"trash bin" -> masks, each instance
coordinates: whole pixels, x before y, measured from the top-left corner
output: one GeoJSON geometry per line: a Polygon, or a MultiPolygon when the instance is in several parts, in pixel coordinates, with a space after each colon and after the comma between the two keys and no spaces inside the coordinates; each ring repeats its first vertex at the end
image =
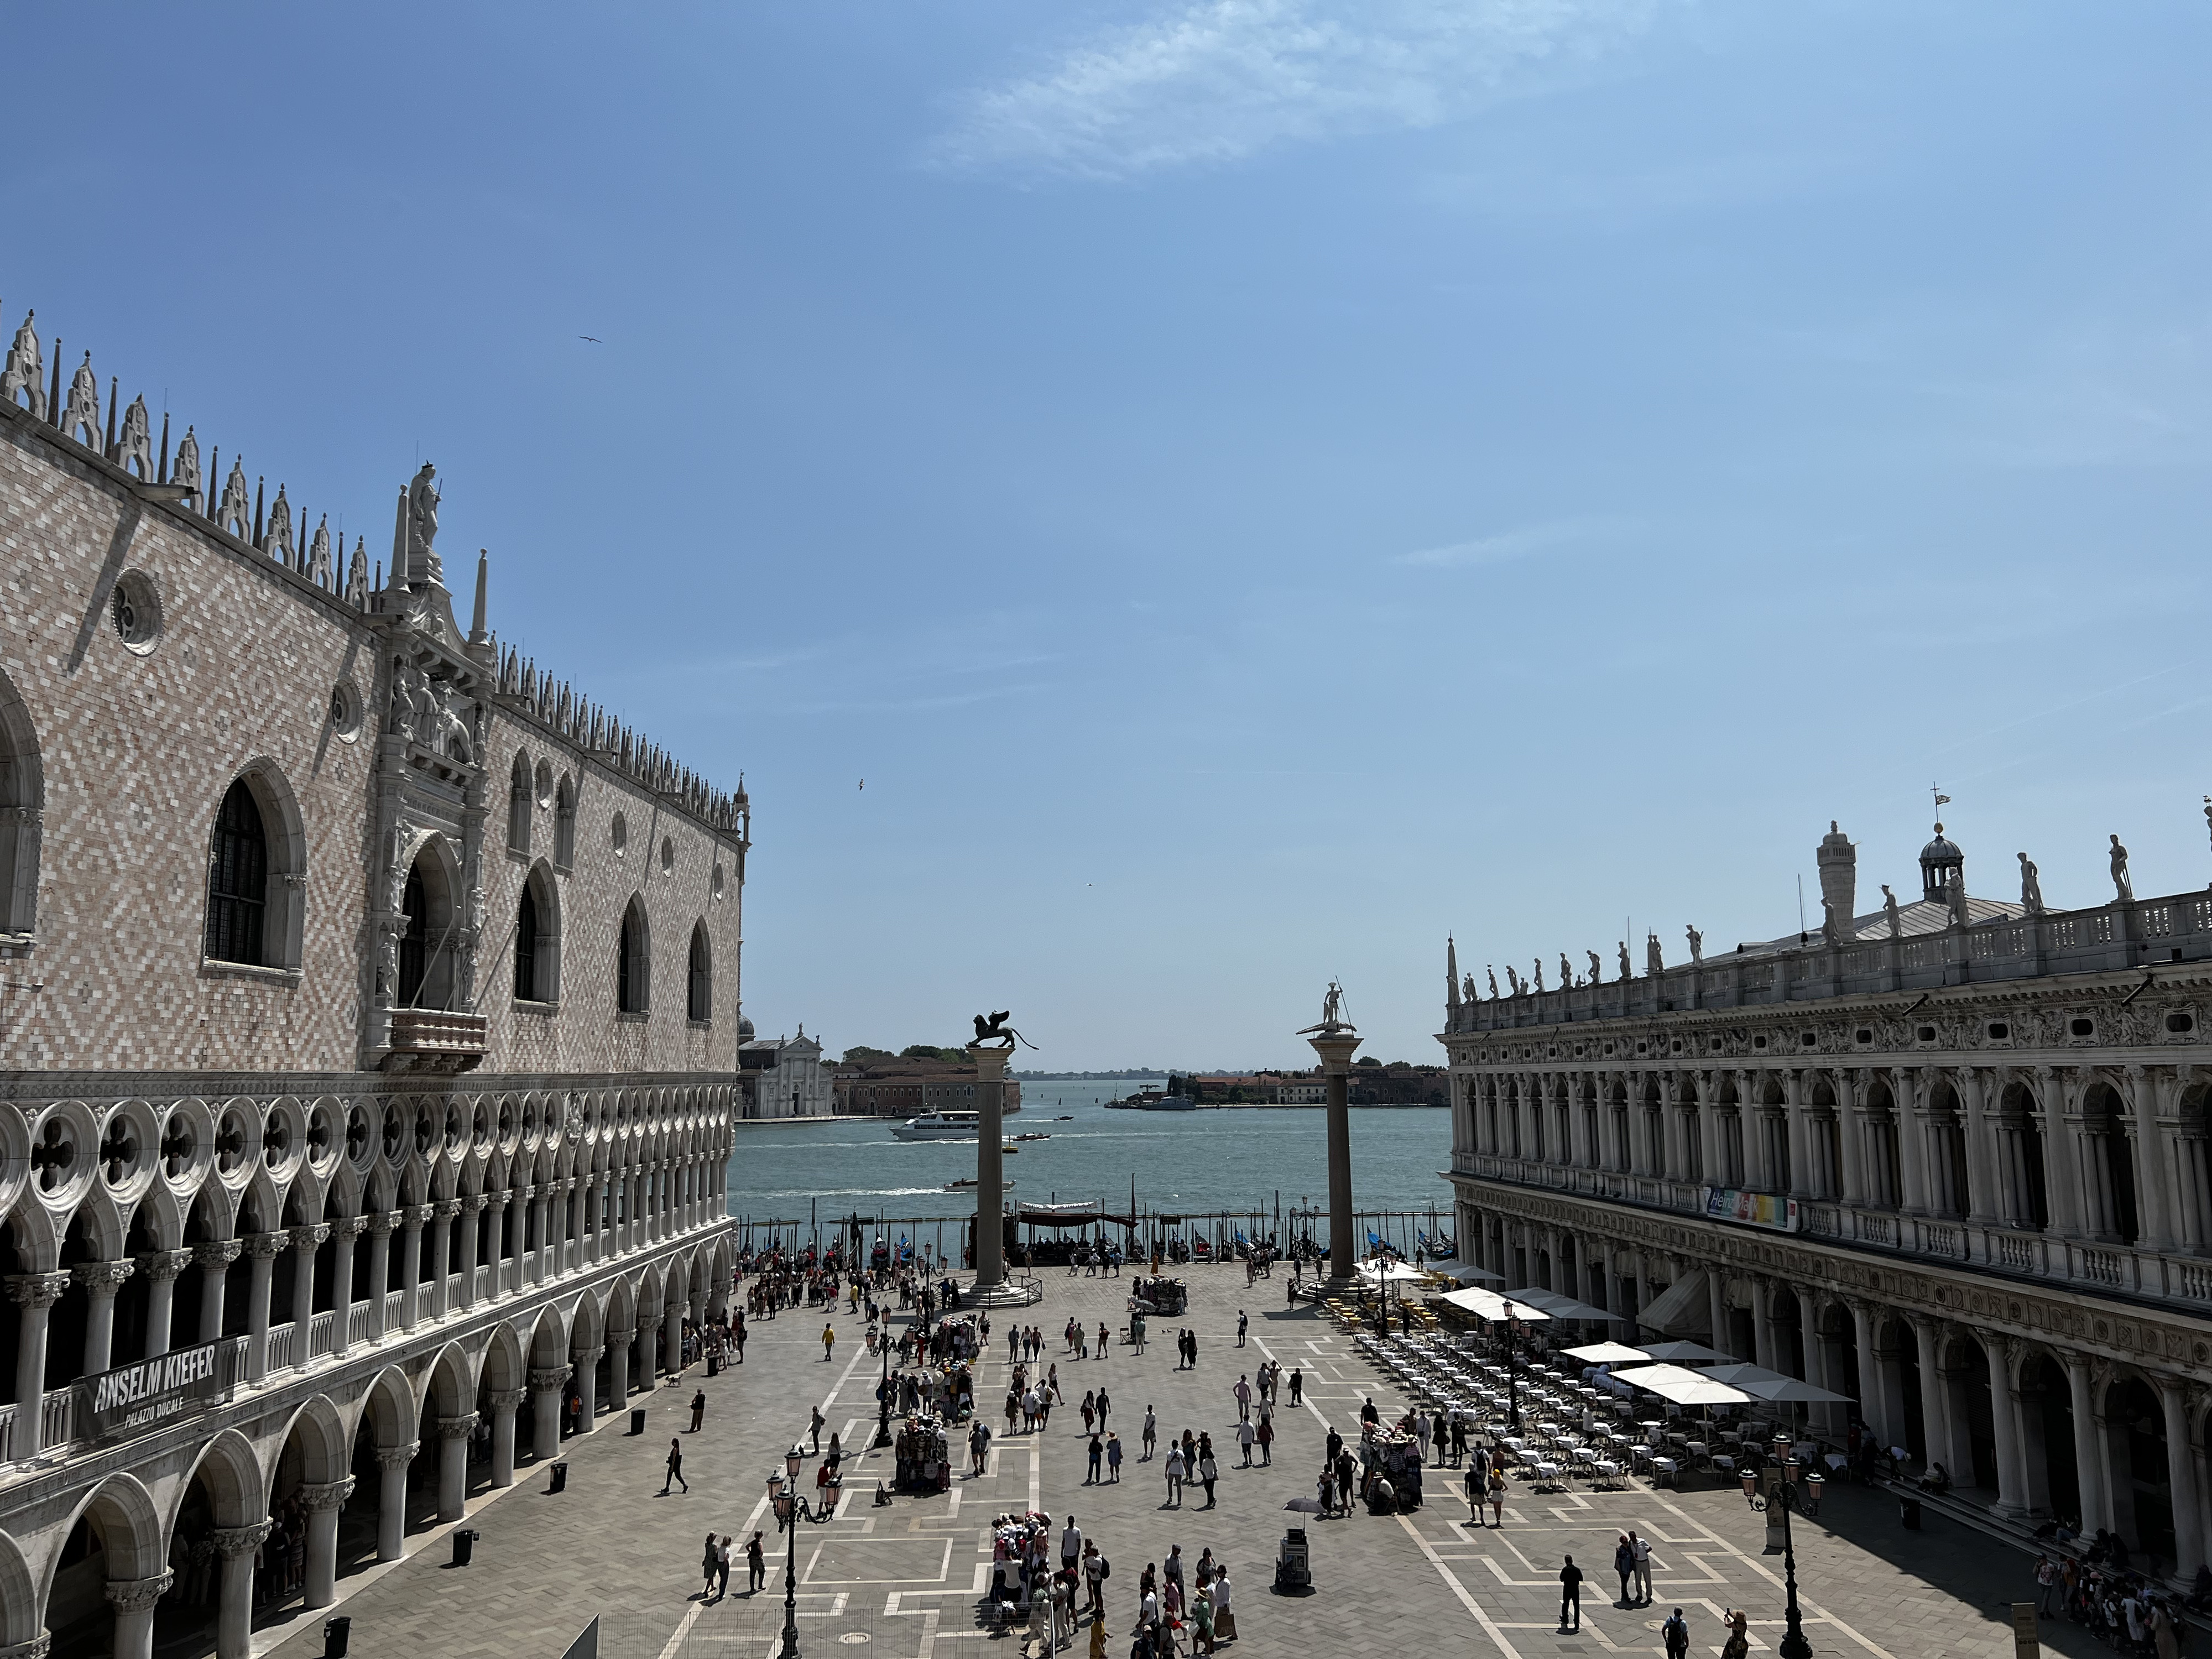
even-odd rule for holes
{"type": "Polygon", "coordinates": [[[324,1659],[344,1659],[349,1652],[350,1620],[349,1616],[335,1616],[325,1620],[324,1659]]]}
{"type": "Polygon", "coordinates": [[[644,1407],[633,1407],[630,1412],[630,1422],[629,1433],[634,1436],[643,1436],[647,1431],[647,1409],[644,1407]]]}
{"type": "Polygon", "coordinates": [[[711,1351],[707,1357],[706,1375],[710,1377],[718,1376],[720,1367],[720,1361],[719,1353],[711,1351]]]}
{"type": "Polygon", "coordinates": [[[473,1544],[479,1534],[474,1528],[456,1528],[452,1535],[453,1546],[452,1565],[458,1567],[470,1565],[472,1559],[473,1544]]]}
{"type": "Polygon", "coordinates": [[[548,1493],[560,1493],[565,1490],[569,1466],[566,1460],[558,1460],[550,1464],[550,1483],[548,1493]]]}
{"type": "Polygon", "coordinates": [[[1903,1527],[1910,1530],[1922,1530],[1923,1505],[1916,1497],[1900,1497],[1900,1521],[1903,1527]]]}

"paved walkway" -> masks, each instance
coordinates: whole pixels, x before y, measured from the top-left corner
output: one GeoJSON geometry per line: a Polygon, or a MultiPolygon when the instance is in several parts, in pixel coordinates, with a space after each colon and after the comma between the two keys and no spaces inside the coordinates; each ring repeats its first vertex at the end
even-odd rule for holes
{"type": "MultiPolygon", "coordinates": [[[[1007,1646],[977,1627],[976,1598],[988,1580],[989,1518],[1031,1506],[1075,1516],[1110,1559],[1109,1652],[1125,1654],[1141,1567],[1179,1542],[1188,1562],[1207,1547],[1232,1569],[1243,1651],[1389,1656],[1450,1651],[1526,1659],[1566,1654],[1660,1651],[1657,1626],[1670,1607],[1683,1607],[1700,1654],[1717,1651],[1724,1608],[1750,1609],[1753,1652],[1770,1651],[1782,1636],[1781,1560],[1763,1555],[1764,1524],[1735,1488],[1536,1497],[1516,1486],[1502,1529],[1473,1526],[1452,1471],[1430,1481],[1430,1502],[1413,1516],[1322,1519],[1285,1515],[1286,1500],[1310,1493],[1328,1423],[1349,1431],[1365,1395],[1391,1412],[1397,1397],[1324,1320],[1285,1309],[1279,1278],[1245,1290],[1241,1267],[1188,1268],[1193,1307],[1182,1321],[1155,1321],[1147,1352],[1079,1363],[1055,1352],[1069,1314],[1121,1328],[1126,1282],[1046,1272],[1046,1301],[1020,1316],[1043,1328],[1068,1401],[1046,1435],[1000,1437],[986,1473],[936,1497],[869,1504],[889,1451],[848,1461],[844,1512],[797,1538],[801,1649],[902,1659],[973,1659],[1007,1646]],[[1237,1468],[1232,1385],[1268,1356],[1305,1371],[1305,1408],[1279,1407],[1273,1467],[1237,1468]],[[1185,1428],[1212,1432],[1223,1476],[1211,1511],[1195,1485],[1181,1509],[1168,1507],[1161,1464],[1139,1462],[1139,1431],[1150,1402],[1164,1439],[1185,1428]],[[1079,1399],[1103,1383],[1129,1455],[1119,1485],[1086,1486],[1079,1399]],[[1632,1525],[1655,1541],[1655,1606],[1618,1607],[1609,1562],[1616,1533],[1632,1525]],[[1316,1595],[1285,1600],[1270,1593],[1277,1542],[1291,1520],[1308,1525],[1316,1595]],[[1557,1572],[1568,1551],[1588,1572],[1580,1632],[1559,1632],[1557,1572]],[[1198,1367],[1177,1370],[1172,1332],[1185,1323],[1200,1333],[1198,1367]],[[1238,1308],[1253,1315],[1248,1346],[1233,1341],[1238,1308]]],[[[783,1555],[776,1553],[769,1593],[745,1597],[741,1562],[726,1600],[697,1601],[699,1548],[708,1528],[743,1540],[767,1517],[765,1480],[817,1401],[849,1448],[872,1437],[875,1369],[862,1363],[859,1322],[839,1314],[838,1359],[821,1360],[820,1314],[755,1325],[745,1366],[656,1391],[647,1435],[629,1438],[616,1416],[568,1448],[568,1491],[551,1497],[542,1469],[479,1512],[474,1565],[451,1569],[442,1546],[342,1586],[356,1653],[556,1658],[595,1613],[606,1659],[733,1659],[770,1653],[782,1619],[783,1555]],[[660,1498],[662,1461],[698,1387],[709,1399],[704,1432],[682,1435],[690,1492],[660,1498]]],[[[1820,1521],[1799,1523],[1797,1555],[1808,1634],[1817,1653],[1893,1659],[2011,1659],[2008,1603],[2030,1594],[2027,1559],[1982,1535],[1931,1516],[1927,1532],[1904,1532],[1888,1497],[1832,1484],[1820,1521]]],[[[293,1632],[264,1632],[261,1645],[289,1659],[319,1653],[321,1614],[293,1632]]],[[[1003,1397],[1006,1310],[977,1388],[988,1412],[1003,1397]]],[[[2045,1626],[2046,1650],[2085,1658],[2102,1647],[2065,1624],[2045,1626]]]]}

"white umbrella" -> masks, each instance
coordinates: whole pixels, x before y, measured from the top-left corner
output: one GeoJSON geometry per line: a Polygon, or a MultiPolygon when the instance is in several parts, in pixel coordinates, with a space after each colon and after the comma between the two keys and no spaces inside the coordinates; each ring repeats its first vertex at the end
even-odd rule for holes
{"type": "Polygon", "coordinates": [[[1716,1382],[1701,1372],[1671,1364],[1653,1364],[1612,1373],[1616,1379],[1680,1405],[1747,1404],[1752,1396],[1738,1388],[1716,1382]]]}
{"type": "Polygon", "coordinates": [[[1447,1293],[1438,1300],[1471,1313],[1486,1322],[1495,1322],[1512,1316],[1526,1323],[1547,1322],[1553,1316],[1528,1304],[1480,1287],[1472,1286],[1447,1293]]]}
{"type": "Polygon", "coordinates": [[[1716,1381],[1741,1389],[1758,1400],[1778,1402],[1850,1403],[1849,1397],[1754,1364],[1737,1364],[1706,1368],[1704,1374],[1716,1381]]]}
{"type": "Polygon", "coordinates": [[[1646,1351],[1613,1341],[1607,1341],[1588,1346],[1564,1350],[1565,1356],[1594,1364],[1642,1364],[1654,1358],[1646,1351]]]}
{"type": "Polygon", "coordinates": [[[1563,1294],[1539,1288],[1524,1288],[1505,1293],[1516,1301],[1524,1301],[1549,1313],[1554,1319],[1574,1321],[1609,1321],[1626,1318],[1563,1294]]]}
{"type": "Polygon", "coordinates": [[[1464,1284],[1488,1284],[1501,1285],[1505,1282],[1504,1275],[1472,1264],[1454,1264],[1432,1267],[1431,1271],[1443,1273],[1464,1284]]]}
{"type": "Polygon", "coordinates": [[[1714,1363],[1730,1363],[1732,1358],[1694,1341],[1676,1340],[1644,1345],[1644,1351],[1653,1360],[1678,1364],[1703,1365],[1714,1363]]]}
{"type": "Polygon", "coordinates": [[[1423,1281],[1429,1276],[1424,1270],[1388,1258],[1379,1258],[1358,1264],[1356,1270],[1358,1276],[1372,1284],[1423,1281]]]}

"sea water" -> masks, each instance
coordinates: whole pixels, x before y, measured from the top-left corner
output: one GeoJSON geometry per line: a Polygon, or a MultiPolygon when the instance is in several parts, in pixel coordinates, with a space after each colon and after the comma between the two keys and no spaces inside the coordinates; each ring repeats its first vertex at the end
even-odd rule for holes
{"type": "MultiPolygon", "coordinates": [[[[1006,1134],[1048,1133],[1003,1159],[1012,1201],[1076,1203],[1097,1200],[1107,1212],[1127,1212],[1133,1180],[1138,1208],[1148,1212],[1267,1213],[1328,1207],[1325,1112],[1319,1108],[1239,1108],[1171,1113],[1106,1109],[1104,1103],[1164,1079],[1024,1079],[1022,1110],[1006,1118],[1006,1134]]],[[[843,1216],[957,1218],[974,1215],[973,1192],[944,1190],[949,1182],[975,1176],[977,1149],[973,1142],[901,1142],[891,1136],[892,1119],[822,1121],[778,1120],[738,1123],[729,1179],[729,1212],[735,1217],[824,1225],[843,1216]]],[[[1354,1207],[1425,1217],[1431,1207],[1449,1232],[1450,1113],[1443,1108],[1356,1108],[1349,1114],[1354,1207]]]]}

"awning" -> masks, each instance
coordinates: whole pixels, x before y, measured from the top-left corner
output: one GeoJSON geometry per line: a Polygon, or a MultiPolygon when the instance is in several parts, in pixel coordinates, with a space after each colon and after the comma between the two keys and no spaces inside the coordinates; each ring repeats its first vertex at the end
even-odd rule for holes
{"type": "Polygon", "coordinates": [[[1850,1403],[1848,1397],[1806,1382],[1753,1364],[1741,1363],[1705,1368],[1704,1374],[1717,1381],[1742,1389],[1758,1400],[1773,1402],[1850,1403]]]}
{"type": "Polygon", "coordinates": [[[1747,1404],[1752,1396],[1739,1389],[1716,1382],[1704,1373],[1670,1364],[1656,1364],[1613,1372],[1616,1379],[1680,1405],[1747,1404]]]}
{"type": "Polygon", "coordinates": [[[1377,1258],[1357,1264],[1356,1271],[1358,1276],[1370,1284],[1425,1281],[1429,1276],[1426,1272],[1387,1258],[1377,1258]]]}
{"type": "Polygon", "coordinates": [[[1710,1333],[1711,1319],[1707,1273],[1694,1269],[1672,1283],[1667,1290],[1638,1314],[1637,1324],[1672,1336],[1710,1333]]]}
{"type": "Polygon", "coordinates": [[[1442,1273],[1463,1284],[1480,1284],[1500,1285],[1505,1283],[1504,1275],[1472,1264],[1455,1264],[1446,1267],[1434,1267],[1431,1271],[1442,1273]]]}
{"type": "Polygon", "coordinates": [[[1435,1299],[1465,1310],[1488,1322],[1515,1316],[1525,1322],[1548,1322],[1553,1316],[1516,1299],[1509,1299],[1494,1291],[1481,1287],[1470,1287],[1446,1293],[1435,1299]]]}
{"type": "Polygon", "coordinates": [[[1536,1288],[1524,1288],[1505,1293],[1517,1301],[1524,1300],[1550,1314],[1553,1319],[1566,1321],[1610,1321],[1624,1317],[1560,1293],[1536,1288]]]}
{"type": "Polygon", "coordinates": [[[1646,1351],[1613,1341],[1607,1341],[1562,1351],[1565,1356],[1591,1364],[1642,1364],[1653,1358],[1646,1351]]]}
{"type": "Polygon", "coordinates": [[[1655,1361],[1696,1366],[1702,1369],[1712,1364],[1735,1363],[1733,1356],[1719,1352],[1702,1344],[1692,1341],[1678,1340],[1643,1344],[1645,1352],[1655,1361]]]}

